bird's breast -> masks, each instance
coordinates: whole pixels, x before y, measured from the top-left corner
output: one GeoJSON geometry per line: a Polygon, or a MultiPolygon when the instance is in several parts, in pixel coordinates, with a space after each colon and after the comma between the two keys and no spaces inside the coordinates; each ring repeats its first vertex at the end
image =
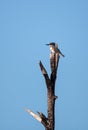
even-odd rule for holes
{"type": "Polygon", "coordinates": [[[50,51],[54,53],[55,53],[55,49],[52,47],[50,47],[50,51]]]}

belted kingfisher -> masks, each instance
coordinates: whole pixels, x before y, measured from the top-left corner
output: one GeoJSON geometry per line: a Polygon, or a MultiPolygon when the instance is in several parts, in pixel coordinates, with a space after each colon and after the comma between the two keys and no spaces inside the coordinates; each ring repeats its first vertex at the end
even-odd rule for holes
{"type": "Polygon", "coordinates": [[[50,43],[45,45],[51,46],[50,47],[51,54],[52,53],[56,53],[54,54],[58,53],[64,57],[64,56],[58,47],[58,44],[53,42],[50,43]]]}

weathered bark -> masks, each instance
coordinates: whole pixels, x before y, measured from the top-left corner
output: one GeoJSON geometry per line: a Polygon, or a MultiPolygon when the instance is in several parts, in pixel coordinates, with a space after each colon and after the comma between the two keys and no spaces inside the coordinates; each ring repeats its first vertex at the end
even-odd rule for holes
{"type": "Polygon", "coordinates": [[[47,72],[41,61],[39,63],[40,68],[43,75],[45,79],[47,90],[47,100],[48,104],[47,117],[42,113],[40,112],[38,112],[38,115],[33,112],[29,109],[25,110],[30,114],[36,119],[40,122],[42,123],[45,128],[45,130],[54,130],[55,126],[55,101],[57,98],[57,96],[55,94],[55,85],[57,74],[58,65],[59,59],[60,58],[59,53],[51,53],[50,56],[50,60],[51,72],[50,77],[49,77],[47,72]]]}
{"type": "Polygon", "coordinates": [[[58,64],[59,60],[59,54],[51,53],[50,55],[50,59],[51,71],[50,79],[49,77],[46,70],[41,62],[41,60],[39,64],[43,75],[45,79],[47,88],[48,102],[48,116],[47,123],[45,127],[46,130],[54,130],[55,124],[55,101],[57,97],[56,95],[55,97],[55,84],[57,73],[58,64]]]}

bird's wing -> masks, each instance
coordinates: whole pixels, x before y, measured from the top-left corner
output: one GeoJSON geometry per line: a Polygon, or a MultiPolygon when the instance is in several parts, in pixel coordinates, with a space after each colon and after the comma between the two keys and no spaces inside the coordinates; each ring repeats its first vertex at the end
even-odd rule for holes
{"type": "Polygon", "coordinates": [[[58,48],[58,44],[56,43],[55,42],[55,47],[58,48]]]}
{"type": "Polygon", "coordinates": [[[55,66],[56,70],[58,67],[59,57],[60,57],[58,52],[57,54],[56,52],[55,57],[55,66]]]}

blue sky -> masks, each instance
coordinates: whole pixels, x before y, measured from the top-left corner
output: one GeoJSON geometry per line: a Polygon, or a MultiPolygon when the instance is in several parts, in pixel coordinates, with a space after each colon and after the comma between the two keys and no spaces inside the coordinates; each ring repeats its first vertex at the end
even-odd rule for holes
{"type": "Polygon", "coordinates": [[[0,3],[0,104],[0,130],[31,130],[44,129],[43,126],[32,117],[25,112],[25,108],[31,108],[34,112],[39,111],[44,112],[42,113],[47,114],[47,107],[46,88],[45,83],[38,64],[41,59],[48,72],[50,75],[49,52],[50,54],[49,48],[44,45],[52,41],[57,42],[61,51],[65,54],[65,58],[60,57],[59,69],[58,69],[56,85],[56,95],[58,96],[58,100],[56,102],[56,121],[55,130],[88,130],[88,68],[88,8],[88,0],[36,0],[7,0],[1,0],[0,3]]]}

